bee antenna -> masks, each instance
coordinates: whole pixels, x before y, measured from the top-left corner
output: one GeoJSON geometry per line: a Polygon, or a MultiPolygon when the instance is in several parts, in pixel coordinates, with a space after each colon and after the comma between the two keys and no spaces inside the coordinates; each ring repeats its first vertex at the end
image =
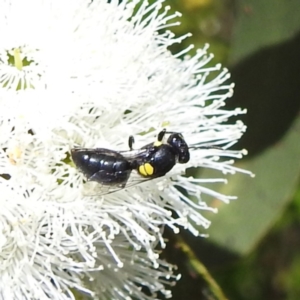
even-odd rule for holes
{"type": "Polygon", "coordinates": [[[201,146],[197,147],[193,146],[188,148],[189,149],[208,149],[206,150],[212,149],[223,150],[223,149],[222,147],[212,146],[201,146]]]}

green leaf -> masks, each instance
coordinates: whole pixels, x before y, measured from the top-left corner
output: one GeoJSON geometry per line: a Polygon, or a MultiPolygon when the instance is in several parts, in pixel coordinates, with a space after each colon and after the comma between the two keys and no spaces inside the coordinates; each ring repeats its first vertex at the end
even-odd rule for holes
{"type": "MultiPolygon", "coordinates": [[[[233,201],[229,205],[217,203],[220,206],[218,215],[209,216],[212,224],[208,231],[210,237],[210,241],[214,242],[232,251],[242,254],[249,252],[259,241],[274,223],[281,215],[286,206],[296,191],[299,180],[300,170],[300,116],[293,125],[289,132],[278,144],[254,158],[248,161],[241,162],[237,166],[241,168],[250,170],[257,175],[254,179],[242,174],[232,175],[228,177],[229,184],[218,187],[218,191],[224,194],[237,195],[239,200],[233,201]]],[[[204,178],[211,176],[211,171],[205,170],[200,176],[204,178]]]]}
{"type": "Polygon", "coordinates": [[[230,56],[230,62],[235,62],[255,51],[259,50],[260,48],[274,44],[290,38],[296,34],[300,27],[300,5],[299,0],[291,0],[287,1],[279,0],[241,0],[237,2],[237,18],[234,31],[232,45],[232,50],[230,56]]]}

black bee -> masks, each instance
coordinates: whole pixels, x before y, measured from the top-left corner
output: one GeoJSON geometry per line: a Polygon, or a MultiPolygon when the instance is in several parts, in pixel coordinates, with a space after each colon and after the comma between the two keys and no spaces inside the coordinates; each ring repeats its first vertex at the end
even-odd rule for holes
{"type": "Polygon", "coordinates": [[[109,186],[108,192],[110,193],[116,190],[124,188],[127,184],[133,170],[138,175],[136,181],[132,180],[130,185],[135,184],[146,179],[150,180],[156,178],[163,176],[167,173],[174,167],[176,163],[186,163],[190,160],[189,148],[181,133],[173,132],[168,132],[164,129],[158,134],[157,141],[146,145],[140,149],[136,150],[132,149],[134,139],[131,135],[128,140],[130,151],[118,151],[102,148],[73,148],[71,151],[72,158],[76,166],[86,177],[88,181],[95,181],[105,186],[109,186]],[[166,142],[164,144],[163,139],[166,134],[170,134],[166,142]]]}

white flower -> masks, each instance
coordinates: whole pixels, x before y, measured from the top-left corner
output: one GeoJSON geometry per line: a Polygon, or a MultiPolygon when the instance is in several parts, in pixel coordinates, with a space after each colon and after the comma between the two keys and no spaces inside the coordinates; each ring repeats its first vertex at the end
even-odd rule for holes
{"type": "Polygon", "coordinates": [[[198,231],[191,223],[208,227],[209,222],[199,214],[202,209],[210,210],[201,199],[201,193],[207,193],[224,201],[230,198],[203,187],[198,183],[217,180],[186,178],[183,172],[190,167],[205,167],[233,173],[237,170],[230,160],[217,160],[222,157],[241,158],[242,152],[228,150],[241,136],[246,127],[240,122],[232,125],[223,124],[230,117],[244,112],[238,109],[234,111],[223,110],[224,101],[232,95],[232,86],[224,83],[229,77],[227,71],[205,66],[212,58],[206,54],[207,47],[198,51],[196,56],[180,60],[189,49],[174,56],[167,49],[171,44],[180,42],[184,37],[176,37],[169,31],[157,32],[172,25],[172,19],[179,14],[167,15],[168,8],[160,12],[162,0],[149,5],[144,1],[120,1],[51,0],[5,0],[0,3],[0,190],[0,299],[72,299],[72,288],[102,299],[148,299],[140,290],[141,285],[147,286],[154,295],[159,291],[171,296],[162,286],[163,278],[172,278],[171,267],[160,261],[154,249],[158,242],[163,246],[162,226],[170,226],[176,233],[181,225],[198,236],[198,231]],[[117,150],[127,150],[128,135],[135,135],[137,149],[155,140],[155,135],[164,127],[171,131],[181,132],[190,146],[191,158],[187,164],[177,165],[162,178],[145,182],[107,195],[92,196],[98,184],[83,184],[83,175],[70,163],[70,149],[75,146],[107,148],[117,150]],[[181,193],[178,185],[200,200],[195,204],[181,193]],[[213,80],[207,80],[207,75],[217,73],[213,80]],[[177,212],[177,217],[172,216],[171,211],[177,212]],[[91,282],[83,283],[87,277],[91,282]]]}

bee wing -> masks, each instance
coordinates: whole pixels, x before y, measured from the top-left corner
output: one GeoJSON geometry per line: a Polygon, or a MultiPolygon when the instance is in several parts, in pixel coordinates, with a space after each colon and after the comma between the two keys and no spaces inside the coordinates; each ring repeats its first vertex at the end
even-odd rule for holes
{"type": "Polygon", "coordinates": [[[91,154],[89,153],[95,154],[111,156],[118,157],[120,156],[120,152],[104,148],[72,148],[71,151],[72,157],[76,155],[76,154],[80,155],[80,154],[84,153],[91,154]]]}
{"type": "Polygon", "coordinates": [[[84,188],[83,193],[84,196],[101,196],[111,194],[119,191],[125,189],[130,188],[136,185],[150,180],[155,179],[156,178],[145,178],[141,176],[134,170],[133,170],[126,184],[106,185],[94,182],[86,182],[85,185],[86,188],[84,188]]]}
{"type": "Polygon", "coordinates": [[[146,149],[138,149],[136,150],[122,151],[118,152],[125,158],[129,161],[133,161],[140,158],[144,157],[148,152],[148,150],[146,149]]]}
{"type": "Polygon", "coordinates": [[[86,182],[84,185],[83,191],[83,195],[86,196],[100,196],[110,194],[121,190],[125,188],[126,186],[123,184],[110,185],[106,185],[94,182],[86,182]]]}

